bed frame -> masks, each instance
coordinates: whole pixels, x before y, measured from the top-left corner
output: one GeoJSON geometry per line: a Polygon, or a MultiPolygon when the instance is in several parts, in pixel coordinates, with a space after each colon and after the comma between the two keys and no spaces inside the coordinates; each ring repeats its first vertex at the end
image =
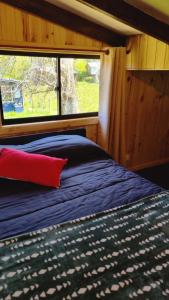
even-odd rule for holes
{"type": "Polygon", "coordinates": [[[48,132],[35,134],[31,134],[18,136],[3,138],[0,139],[0,145],[10,145],[15,144],[15,145],[28,143],[33,141],[37,139],[39,139],[56,135],[79,135],[85,137],[86,137],[86,129],[84,128],[77,128],[79,129],[68,130],[53,132],[48,132]]]}

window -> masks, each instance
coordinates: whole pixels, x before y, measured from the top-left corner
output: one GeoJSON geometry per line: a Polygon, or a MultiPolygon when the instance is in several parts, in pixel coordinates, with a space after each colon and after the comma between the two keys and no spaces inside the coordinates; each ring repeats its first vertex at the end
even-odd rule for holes
{"type": "Polygon", "coordinates": [[[97,116],[99,107],[99,85],[100,63],[99,56],[59,55],[49,54],[48,55],[33,53],[29,54],[21,53],[3,53],[0,54],[0,100],[2,119],[2,124],[13,124],[27,122],[73,118],[87,116],[97,116]]]}

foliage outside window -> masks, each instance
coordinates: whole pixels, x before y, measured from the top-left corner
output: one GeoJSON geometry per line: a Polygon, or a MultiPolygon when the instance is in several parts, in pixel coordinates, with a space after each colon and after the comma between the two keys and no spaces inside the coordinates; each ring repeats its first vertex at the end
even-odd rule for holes
{"type": "Polygon", "coordinates": [[[15,123],[49,119],[58,119],[91,115],[96,115],[99,108],[99,85],[100,63],[99,57],[71,56],[51,55],[45,56],[41,54],[8,54],[4,53],[0,55],[0,93],[2,118],[3,124],[10,124],[15,123]]]}

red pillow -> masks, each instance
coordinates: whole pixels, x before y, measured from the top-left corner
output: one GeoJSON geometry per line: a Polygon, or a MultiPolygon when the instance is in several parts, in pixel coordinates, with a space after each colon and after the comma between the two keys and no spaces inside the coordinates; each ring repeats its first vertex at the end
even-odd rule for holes
{"type": "Polygon", "coordinates": [[[62,170],[64,166],[68,160],[66,159],[56,158],[38,154],[32,154],[22,151],[14,149],[4,148],[0,150],[0,177],[8,178],[13,179],[24,181],[32,182],[34,183],[52,187],[60,187],[60,175],[62,170]]]}

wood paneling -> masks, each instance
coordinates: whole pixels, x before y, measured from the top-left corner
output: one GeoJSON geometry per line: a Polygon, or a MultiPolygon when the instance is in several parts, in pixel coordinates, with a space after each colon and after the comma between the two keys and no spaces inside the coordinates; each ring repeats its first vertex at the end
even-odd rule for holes
{"type": "Polygon", "coordinates": [[[142,70],[169,70],[169,45],[162,42],[154,38],[147,35],[137,35],[139,36],[134,36],[129,38],[129,40],[127,48],[127,69],[142,70]]]}
{"type": "Polygon", "coordinates": [[[107,43],[112,46],[124,46],[126,42],[125,36],[121,34],[116,31],[111,30],[88,19],[78,15],[70,11],[69,11],[43,0],[39,1],[29,0],[2,0],[0,1],[11,5],[20,9],[49,21],[53,22],[54,24],[58,24],[76,32],[83,34],[90,37],[107,43]]]}
{"type": "MultiPolygon", "coordinates": [[[[23,47],[29,51],[39,47],[44,47],[48,51],[52,51],[52,49],[62,48],[66,50],[71,48],[78,49],[94,50],[96,51],[102,49],[103,43],[66,29],[58,25],[54,25],[37,17],[28,14],[0,2],[0,47],[3,48],[7,46],[12,48],[23,47]]],[[[84,119],[79,119],[48,122],[29,124],[25,124],[6,126],[2,126],[0,121],[0,136],[10,136],[48,131],[64,130],[73,128],[86,127],[87,136],[94,141],[97,142],[97,134],[98,118],[82,118],[84,119]]]]}
{"type": "Polygon", "coordinates": [[[155,165],[169,161],[169,87],[169,71],[128,71],[127,74],[126,108],[126,166],[135,169],[139,169],[150,166],[155,165]]]}
{"type": "Polygon", "coordinates": [[[61,26],[53,24],[38,17],[31,15],[7,5],[0,2],[0,47],[6,46],[17,47],[17,46],[28,47],[34,46],[35,47],[43,47],[51,49],[54,48],[62,48],[66,49],[73,48],[77,49],[96,50],[102,49],[104,45],[103,43],[87,37],[81,34],[76,33],[61,26]]]}
{"type": "Polygon", "coordinates": [[[127,78],[126,103],[126,139],[127,143],[126,160],[126,165],[134,169],[139,169],[167,162],[169,161],[169,124],[168,120],[169,116],[169,70],[169,45],[166,44],[147,35],[131,37],[130,36],[127,48],[127,69],[136,71],[127,71],[127,78]]]}
{"type": "Polygon", "coordinates": [[[8,137],[13,136],[24,135],[33,133],[48,132],[56,131],[65,130],[73,128],[86,128],[86,135],[87,137],[95,142],[97,142],[97,136],[98,120],[97,116],[92,118],[75,119],[69,120],[55,121],[47,122],[24,124],[12,125],[0,127],[0,137],[8,137]]]}

